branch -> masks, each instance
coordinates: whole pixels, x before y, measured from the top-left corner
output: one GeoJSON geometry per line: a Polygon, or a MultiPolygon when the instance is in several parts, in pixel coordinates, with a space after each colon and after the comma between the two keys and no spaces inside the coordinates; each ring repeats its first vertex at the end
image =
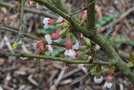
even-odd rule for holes
{"type": "Polygon", "coordinates": [[[70,16],[72,16],[81,12],[86,10],[89,6],[96,2],[98,0],[92,0],[92,2],[88,3],[85,7],[77,11],[75,11],[75,12],[70,14],[70,16]]]}
{"type": "MultiPolygon", "coordinates": [[[[19,31],[15,30],[14,29],[2,26],[0,26],[0,30],[2,30],[9,31],[14,33],[19,34],[19,31]]],[[[20,34],[25,37],[27,37],[31,39],[38,40],[42,40],[42,39],[32,35],[24,33],[20,34]]]]}
{"type": "Polygon", "coordinates": [[[54,5],[62,11],[66,13],[71,13],[64,7],[66,6],[62,4],[61,1],[62,0],[51,0],[54,5]]]}
{"type": "Polygon", "coordinates": [[[90,4],[87,8],[87,28],[90,33],[92,33],[92,35],[94,35],[96,31],[95,28],[95,2],[93,3],[92,2],[95,0],[88,0],[86,1],[88,6],[88,3],[92,3],[91,6],[90,4]]]}
{"type": "MultiPolygon", "coordinates": [[[[52,61],[59,61],[68,63],[73,64],[89,64],[90,62],[90,60],[73,60],[64,58],[56,57],[45,55],[37,55],[22,53],[18,54],[5,52],[0,52],[0,56],[17,56],[22,57],[33,58],[45,60],[52,61]]],[[[100,61],[96,61],[91,63],[102,65],[109,65],[114,63],[100,61]]]]}
{"type": "Polygon", "coordinates": [[[60,15],[69,21],[72,26],[76,28],[77,31],[83,33],[84,36],[89,38],[96,43],[102,47],[102,48],[108,56],[112,62],[115,62],[117,67],[121,72],[122,73],[127,76],[130,81],[134,84],[134,75],[122,60],[117,53],[110,43],[100,34],[97,32],[94,34],[90,33],[87,29],[86,31],[86,28],[81,26],[72,18],[67,14],[63,12],[54,6],[50,3],[46,1],[40,0],[33,0],[35,1],[46,6],[46,7],[50,9],[54,12],[60,15]]]}
{"type": "MultiPolygon", "coordinates": [[[[45,11],[34,8],[25,8],[24,6],[24,12],[27,12],[40,15],[47,17],[53,18],[57,19],[57,16],[51,14],[45,11]]],[[[0,6],[1,6],[11,9],[15,7],[13,6],[15,5],[4,2],[0,1],[0,6]]]]}
{"type": "MultiPolygon", "coordinates": [[[[21,33],[21,36],[29,38],[35,40],[43,40],[47,45],[47,43],[44,39],[36,37],[36,36],[29,34],[25,33],[21,33]]],[[[12,32],[16,34],[19,34],[19,31],[8,27],[0,26],[0,30],[2,30],[12,32]]],[[[53,42],[52,45],[63,47],[64,47],[64,45],[53,42]]]]}

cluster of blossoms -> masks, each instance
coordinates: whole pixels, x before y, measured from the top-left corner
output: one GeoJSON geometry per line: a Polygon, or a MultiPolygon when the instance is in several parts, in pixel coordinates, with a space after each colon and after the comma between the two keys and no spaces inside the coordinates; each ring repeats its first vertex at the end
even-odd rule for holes
{"type": "MultiPolygon", "coordinates": [[[[68,23],[64,18],[60,17],[57,18],[59,19],[55,19],[45,18],[43,19],[43,23],[44,27],[43,27],[45,30],[50,28],[51,25],[54,25],[58,27],[59,28],[55,30],[55,32],[47,34],[44,36],[46,41],[47,42],[42,41],[38,41],[37,44],[38,49],[39,47],[39,51],[35,54],[37,55],[44,54],[48,55],[52,55],[55,49],[54,50],[52,46],[53,42],[56,43],[62,43],[60,42],[64,43],[65,41],[65,49],[64,53],[61,54],[64,55],[65,58],[68,58],[73,60],[81,58],[81,56],[87,55],[88,56],[92,56],[89,53],[89,51],[87,49],[82,51],[83,50],[79,50],[80,46],[81,46],[79,42],[74,35],[73,37],[75,37],[75,38],[71,38],[70,25],[68,23]]],[[[113,87],[112,86],[112,80],[113,78],[111,73],[111,71],[107,77],[106,81],[104,85],[104,87],[109,88],[113,87]]],[[[94,76],[93,80],[95,84],[100,84],[104,81],[104,77],[101,75],[99,76],[94,76]]],[[[85,41],[85,45],[90,49],[91,45],[90,41],[87,37],[86,39],[81,33],[81,38],[85,41]]],[[[88,71],[88,68],[83,64],[78,64],[78,68],[79,68],[85,73],[89,72],[88,71]]],[[[86,15],[87,17],[87,12],[83,12],[82,15],[81,20],[80,18],[81,23],[84,23],[85,21],[86,15]]]]}
{"type": "MultiPolygon", "coordinates": [[[[39,49],[39,51],[35,54],[37,55],[41,54],[52,55],[52,54],[54,51],[54,50],[51,44],[54,42],[59,43],[65,40],[63,40],[64,37],[68,39],[66,40],[65,41],[65,49],[64,54],[65,58],[73,59],[77,59],[77,56],[79,56],[83,53],[87,54],[84,52],[86,51],[80,51],[78,50],[80,47],[79,41],[75,39],[71,39],[69,35],[69,37],[66,35],[69,31],[69,25],[67,21],[63,18],[62,17],[58,17],[58,19],[56,19],[44,18],[43,21],[44,29],[50,29],[48,28],[52,25],[57,25],[59,27],[54,33],[46,34],[45,37],[46,43],[43,42],[45,41],[37,41],[37,46],[39,49]]],[[[88,72],[88,69],[83,65],[85,64],[79,64],[78,67],[82,69],[84,73],[88,72]]]]}

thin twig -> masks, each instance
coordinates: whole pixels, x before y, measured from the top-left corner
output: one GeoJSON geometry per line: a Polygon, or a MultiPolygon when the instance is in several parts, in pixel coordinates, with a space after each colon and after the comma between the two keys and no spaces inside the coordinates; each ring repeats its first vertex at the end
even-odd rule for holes
{"type": "Polygon", "coordinates": [[[98,0],[93,0],[91,3],[87,4],[88,5],[79,10],[75,12],[70,14],[70,16],[72,16],[81,12],[87,9],[87,7],[91,5],[97,1],[98,0]]]}
{"type": "MultiPolygon", "coordinates": [[[[2,52],[1,50],[0,55],[1,56],[16,56],[23,57],[34,58],[43,60],[54,61],[59,61],[68,63],[73,64],[88,64],[91,62],[89,60],[73,60],[64,58],[56,57],[45,55],[37,55],[22,53],[16,53],[2,52]]],[[[102,62],[98,61],[93,62],[91,63],[103,65],[110,65],[114,63],[110,62],[106,62],[100,61],[102,62]]]]}
{"type": "MultiPolygon", "coordinates": [[[[47,17],[53,18],[57,19],[57,16],[49,13],[45,11],[34,8],[28,8],[24,7],[24,12],[27,12],[40,15],[47,17]]],[[[4,2],[0,1],[0,6],[6,7],[11,9],[15,7],[13,6],[15,5],[4,2]]]]}
{"type": "MultiPolygon", "coordinates": [[[[2,30],[9,31],[14,33],[19,34],[19,31],[18,31],[14,29],[2,26],[0,26],[0,30],[2,30]]],[[[20,34],[23,35],[25,37],[26,37],[36,40],[42,40],[42,39],[32,35],[24,33],[20,34]]]]}

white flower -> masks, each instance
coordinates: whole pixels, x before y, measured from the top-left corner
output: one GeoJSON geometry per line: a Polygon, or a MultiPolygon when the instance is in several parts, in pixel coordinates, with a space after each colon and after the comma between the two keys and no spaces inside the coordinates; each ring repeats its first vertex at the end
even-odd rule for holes
{"type": "Polygon", "coordinates": [[[51,45],[47,45],[48,47],[48,51],[52,54],[53,53],[53,49],[51,45]]]}
{"type": "Polygon", "coordinates": [[[84,37],[82,33],[80,33],[80,37],[83,38],[84,37]]]}
{"type": "Polygon", "coordinates": [[[76,43],[73,45],[73,49],[74,49],[78,50],[79,48],[79,43],[76,39],[76,43]]]}
{"type": "Polygon", "coordinates": [[[99,77],[99,78],[95,76],[94,77],[94,83],[98,84],[102,83],[103,80],[103,76],[99,77]]]}
{"type": "Polygon", "coordinates": [[[44,29],[48,29],[49,25],[47,24],[45,24],[44,27],[44,29]]]}
{"type": "Polygon", "coordinates": [[[70,50],[66,50],[64,53],[64,55],[70,57],[71,59],[75,59],[76,57],[75,58],[76,54],[75,51],[72,49],[68,49],[70,50]]]}
{"type": "Polygon", "coordinates": [[[82,69],[83,72],[86,73],[88,72],[88,70],[85,66],[84,68],[84,64],[78,64],[78,68],[82,69]]]}
{"type": "Polygon", "coordinates": [[[54,42],[59,43],[62,41],[62,38],[57,38],[59,39],[54,40],[54,42]]]}
{"type": "Polygon", "coordinates": [[[50,35],[45,35],[45,38],[48,44],[51,44],[52,42],[50,35]]]}
{"type": "Polygon", "coordinates": [[[51,19],[49,18],[44,18],[43,20],[43,24],[48,24],[49,20],[51,19]]]}
{"type": "Polygon", "coordinates": [[[63,21],[63,17],[59,16],[57,20],[58,24],[59,23],[63,21]]]}
{"type": "Polygon", "coordinates": [[[43,19],[44,29],[48,29],[49,26],[48,23],[50,19],[51,18],[45,18],[43,19]]]}
{"type": "Polygon", "coordinates": [[[53,49],[51,45],[47,45],[48,49],[48,51],[44,53],[47,55],[49,55],[53,53],[53,49]]]}
{"type": "Polygon", "coordinates": [[[87,68],[83,66],[82,68],[81,68],[84,73],[87,73],[88,71],[88,69],[87,68]]]}
{"type": "Polygon", "coordinates": [[[84,65],[82,64],[78,64],[78,68],[82,68],[84,65]]]}
{"type": "Polygon", "coordinates": [[[109,88],[111,88],[112,87],[112,83],[111,82],[107,82],[107,80],[104,85],[104,87],[109,88]]]}

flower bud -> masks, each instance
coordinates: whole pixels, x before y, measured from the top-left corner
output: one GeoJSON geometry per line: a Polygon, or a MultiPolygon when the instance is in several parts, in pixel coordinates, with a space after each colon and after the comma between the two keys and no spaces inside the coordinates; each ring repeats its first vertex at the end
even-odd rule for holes
{"type": "Polygon", "coordinates": [[[112,70],[109,71],[109,75],[111,75],[112,76],[114,72],[113,68],[112,70]]]}
{"type": "Polygon", "coordinates": [[[57,33],[54,33],[50,35],[51,39],[51,40],[55,40],[59,35],[59,32],[55,32],[57,33]]]}
{"type": "Polygon", "coordinates": [[[39,41],[37,41],[37,45],[38,47],[43,46],[46,44],[41,40],[39,41]]]}
{"type": "Polygon", "coordinates": [[[45,43],[41,40],[39,41],[37,41],[37,45],[43,53],[44,49],[45,43]]]}
{"type": "Polygon", "coordinates": [[[87,16],[87,12],[85,10],[82,14],[83,17],[86,17],[87,16]]]}
{"type": "Polygon", "coordinates": [[[66,40],[66,49],[72,49],[72,45],[73,45],[71,40],[66,40]]]}
{"type": "Polygon", "coordinates": [[[113,76],[109,75],[107,77],[107,81],[111,82],[113,80],[113,76]]]}
{"type": "Polygon", "coordinates": [[[49,19],[48,21],[48,25],[52,25],[57,21],[54,19],[49,19]]]}

